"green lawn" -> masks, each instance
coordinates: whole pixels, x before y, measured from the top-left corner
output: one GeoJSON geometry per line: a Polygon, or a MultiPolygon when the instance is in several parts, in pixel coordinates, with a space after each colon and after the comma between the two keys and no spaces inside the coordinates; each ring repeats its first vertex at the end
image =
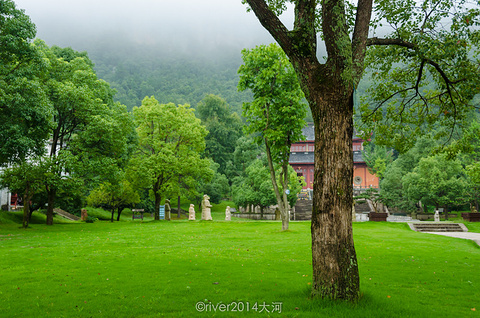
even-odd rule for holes
{"type": "MultiPolygon", "coordinates": [[[[354,224],[354,233],[360,271],[362,298],[357,305],[309,299],[311,279],[310,222],[292,222],[290,232],[280,232],[281,223],[277,222],[240,221],[228,222],[174,221],[146,222],[136,221],[55,224],[51,227],[36,223],[28,230],[19,229],[17,224],[0,224],[0,317],[184,317],[239,316],[242,312],[231,312],[235,309],[265,317],[479,317],[480,305],[480,277],[478,270],[480,263],[480,248],[470,241],[414,232],[405,224],[367,222],[354,224]],[[259,313],[264,302],[270,312],[275,301],[281,303],[282,313],[259,313]],[[196,309],[197,302],[206,303],[210,311],[199,313],[196,309]],[[230,312],[220,313],[221,305],[215,313],[212,308],[221,303],[229,306],[230,312]]],[[[221,219],[222,213],[214,213],[214,219],[221,219]]]]}

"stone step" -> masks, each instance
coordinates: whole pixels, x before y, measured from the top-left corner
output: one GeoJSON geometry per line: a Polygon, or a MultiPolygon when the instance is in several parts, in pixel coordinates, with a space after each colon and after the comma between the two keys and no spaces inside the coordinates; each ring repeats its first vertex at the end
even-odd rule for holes
{"type": "Polygon", "coordinates": [[[53,210],[55,211],[54,212],[59,215],[69,220],[76,221],[80,220],[80,217],[76,216],[65,211],[57,208],[53,210]]]}
{"type": "Polygon", "coordinates": [[[415,231],[422,232],[467,232],[468,230],[465,226],[464,224],[458,223],[409,223],[410,228],[415,231]]]}
{"type": "Polygon", "coordinates": [[[356,203],[355,206],[355,211],[356,213],[371,212],[371,210],[368,204],[366,203],[356,203]]]}
{"type": "MultiPolygon", "coordinates": [[[[304,220],[311,220],[312,216],[312,212],[311,210],[308,212],[299,213],[298,210],[295,214],[295,220],[299,220],[297,221],[304,220]]],[[[293,221],[293,214],[291,217],[293,221]]]]}

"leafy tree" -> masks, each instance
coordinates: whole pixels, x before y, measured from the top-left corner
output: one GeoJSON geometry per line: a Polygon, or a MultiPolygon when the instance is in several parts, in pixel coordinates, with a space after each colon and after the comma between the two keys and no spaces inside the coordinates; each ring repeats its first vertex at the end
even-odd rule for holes
{"type": "MultiPolygon", "coordinates": [[[[275,194],[270,177],[270,172],[265,155],[261,158],[255,159],[246,169],[245,174],[240,177],[236,177],[232,186],[233,201],[234,201],[236,205],[247,208],[251,206],[256,207],[260,207],[262,215],[265,208],[266,208],[277,203],[275,194]]],[[[289,188],[290,192],[287,196],[287,201],[290,206],[294,206],[297,200],[297,194],[300,193],[304,184],[299,178],[293,168],[289,166],[288,171],[288,175],[290,187],[289,188]]],[[[279,175],[280,166],[276,164],[277,175],[279,175]]]]}
{"type": "Polygon", "coordinates": [[[383,179],[387,166],[393,162],[393,150],[387,150],[387,147],[383,146],[378,146],[371,142],[364,146],[364,150],[362,152],[363,158],[367,166],[370,173],[374,174],[381,180],[383,179]]]}
{"type": "Polygon", "coordinates": [[[464,166],[468,181],[468,193],[470,197],[470,204],[474,205],[476,210],[479,211],[480,187],[480,123],[477,118],[474,118],[469,127],[463,130],[461,138],[453,142],[444,150],[447,155],[447,158],[458,157],[464,166]]]}
{"type": "Polygon", "coordinates": [[[231,183],[235,177],[244,176],[246,169],[261,153],[259,145],[256,144],[251,136],[242,136],[236,141],[235,150],[233,154],[233,160],[227,164],[226,174],[231,183]]]}
{"type": "Polygon", "coordinates": [[[126,122],[118,119],[126,114],[120,115],[122,111],[120,105],[114,105],[112,97],[114,92],[105,81],[98,79],[93,69],[93,64],[84,53],[76,52],[69,48],[49,47],[42,41],[36,40],[35,45],[48,65],[48,71],[42,80],[50,102],[54,109],[53,119],[55,126],[50,130],[49,159],[49,166],[46,171],[44,182],[48,196],[47,225],[53,224],[53,210],[58,192],[65,185],[78,184],[85,177],[88,169],[93,170],[96,174],[105,176],[111,174],[110,168],[115,170],[125,152],[128,132],[126,122]]]}
{"type": "Polygon", "coordinates": [[[262,160],[256,158],[246,169],[246,178],[238,177],[232,186],[233,200],[237,206],[241,206],[247,208],[251,206],[256,206],[260,207],[262,215],[265,208],[276,203],[276,199],[270,179],[270,175],[269,170],[262,160]]]}
{"type": "Polygon", "coordinates": [[[266,156],[271,176],[271,180],[282,219],[282,230],[288,230],[289,223],[287,189],[288,191],[289,177],[288,170],[291,144],[299,140],[302,136],[302,129],[305,125],[306,106],[302,102],[303,95],[294,70],[282,49],[275,44],[267,46],[258,46],[251,50],[243,50],[242,55],[244,63],[239,69],[240,79],[238,87],[241,91],[249,89],[254,93],[254,102],[243,104],[243,114],[249,124],[245,128],[246,133],[259,134],[255,137],[256,143],[265,144],[266,156]],[[274,164],[279,164],[281,168],[278,184],[274,164]]]}
{"type": "Polygon", "coordinates": [[[448,220],[447,212],[447,208],[452,205],[458,205],[464,203],[467,183],[462,165],[459,160],[447,160],[444,154],[420,159],[418,166],[414,170],[403,177],[402,181],[406,195],[411,199],[415,201],[421,201],[425,204],[433,204],[437,210],[441,207],[445,207],[445,216],[448,220]]]}
{"type": "Polygon", "coordinates": [[[233,159],[233,154],[235,150],[235,143],[242,133],[241,131],[243,124],[239,116],[231,111],[230,107],[225,100],[218,96],[210,94],[205,97],[197,106],[196,111],[203,124],[209,132],[205,139],[206,144],[205,155],[219,164],[218,172],[224,174],[226,169],[227,163],[233,159]]]}
{"type": "Polygon", "coordinates": [[[211,179],[197,180],[197,192],[196,203],[201,202],[202,198],[204,197],[200,195],[205,193],[209,195],[211,204],[212,203],[218,204],[223,199],[228,197],[230,193],[230,186],[227,177],[219,172],[219,164],[212,161],[210,167],[213,172],[211,179]]]}
{"type": "Polygon", "coordinates": [[[147,97],[142,101],[142,106],[133,108],[133,112],[139,140],[139,145],[137,151],[131,159],[131,169],[137,182],[150,190],[155,200],[155,220],[159,219],[159,209],[162,199],[162,194],[172,190],[178,186],[178,176],[189,177],[187,182],[192,183],[195,179],[211,173],[209,160],[200,158],[205,148],[205,137],[207,133],[205,127],[200,124],[200,119],[195,118],[194,111],[189,105],[161,104],[153,97],[147,97]]]}
{"type": "Polygon", "coordinates": [[[365,58],[369,49],[370,65],[379,69],[378,75],[388,79],[378,89],[378,100],[389,100],[386,114],[377,111],[383,105],[372,105],[371,109],[362,109],[364,122],[370,122],[379,134],[385,134],[385,141],[393,140],[396,145],[414,145],[413,138],[421,134],[415,125],[425,122],[431,124],[439,117],[443,124],[452,127],[465,113],[470,99],[478,91],[476,65],[468,58],[475,57],[479,39],[477,26],[479,10],[465,5],[466,0],[424,0],[419,3],[412,1],[375,1],[375,19],[372,19],[373,0],[360,0],[354,5],[344,0],[317,1],[311,0],[243,0],[286,53],[294,67],[312,112],[315,126],[315,173],[312,222],[313,294],[328,298],[354,300],[360,296],[358,269],[352,234],[351,219],[353,167],[352,144],[354,91],[363,75],[365,58]],[[292,30],[287,29],[278,16],[286,10],[288,2],[294,4],[295,21],[292,30]],[[383,38],[378,37],[368,38],[370,25],[377,26],[383,21],[394,29],[383,38]],[[323,64],[317,58],[317,41],[319,31],[325,43],[327,55],[323,64]],[[409,68],[402,72],[396,67],[401,62],[409,68]],[[389,96],[398,97],[394,104],[389,96]],[[427,84],[432,89],[425,90],[427,84]]]}
{"type": "Polygon", "coordinates": [[[43,189],[43,171],[40,160],[31,160],[29,161],[23,161],[16,164],[12,167],[5,169],[0,175],[0,184],[4,187],[8,188],[12,191],[22,196],[24,208],[23,209],[23,220],[22,224],[23,228],[27,228],[31,217],[31,212],[30,203],[34,195],[42,191],[43,189]]]}
{"type": "Polygon", "coordinates": [[[392,164],[388,165],[380,183],[383,201],[387,206],[401,209],[407,211],[413,211],[417,209],[416,206],[417,201],[413,200],[409,197],[406,194],[403,186],[402,179],[405,175],[413,171],[417,167],[420,160],[431,155],[436,146],[436,144],[432,138],[428,136],[418,139],[414,147],[407,152],[399,155],[399,156],[392,164]]]}
{"type": "Polygon", "coordinates": [[[94,206],[101,206],[111,210],[111,222],[114,222],[114,214],[117,210],[117,221],[119,221],[121,213],[124,208],[128,207],[140,202],[140,196],[131,183],[125,179],[115,184],[113,184],[106,182],[102,184],[91,192],[87,199],[88,204],[94,206]]]}
{"type": "Polygon", "coordinates": [[[51,119],[53,113],[45,93],[38,78],[45,70],[45,66],[37,50],[31,43],[36,33],[35,26],[23,10],[17,9],[13,1],[5,0],[0,3],[0,141],[0,165],[5,165],[9,163],[23,161],[30,156],[37,156],[43,154],[45,150],[45,141],[52,126],[51,119]]]}

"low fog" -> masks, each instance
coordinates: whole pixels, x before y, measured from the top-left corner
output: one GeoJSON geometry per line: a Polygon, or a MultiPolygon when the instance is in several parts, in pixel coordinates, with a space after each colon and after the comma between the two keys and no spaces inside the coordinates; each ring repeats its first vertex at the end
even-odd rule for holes
{"type": "Polygon", "coordinates": [[[235,51],[239,52],[242,48],[274,42],[272,38],[262,27],[252,12],[247,13],[245,5],[241,4],[241,0],[74,0],[15,0],[17,7],[25,10],[37,27],[37,37],[43,39],[50,45],[69,46],[80,51],[98,50],[100,45],[104,49],[116,49],[120,46],[135,46],[137,50],[154,50],[160,53],[171,55],[181,54],[210,55],[216,52],[235,51]]]}

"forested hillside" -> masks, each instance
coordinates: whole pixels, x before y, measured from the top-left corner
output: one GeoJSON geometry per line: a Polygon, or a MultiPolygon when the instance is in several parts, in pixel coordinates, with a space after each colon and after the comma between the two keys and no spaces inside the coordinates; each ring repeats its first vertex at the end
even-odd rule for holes
{"type": "Polygon", "coordinates": [[[101,46],[89,50],[89,55],[94,62],[96,71],[99,77],[107,81],[117,90],[116,99],[127,106],[130,111],[134,106],[139,106],[144,97],[153,95],[161,103],[191,104],[194,108],[207,94],[213,94],[221,96],[231,105],[233,110],[240,114],[242,103],[251,99],[250,93],[237,91],[238,76],[237,71],[241,63],[240,52],[215,52],[211,54],[202,53],[193,58],[193,53],[174,56],[170,54],[163,53],[161,49],[156,49],[152,47],[124,46],[115,50],[102,48],[101,46]]]}

